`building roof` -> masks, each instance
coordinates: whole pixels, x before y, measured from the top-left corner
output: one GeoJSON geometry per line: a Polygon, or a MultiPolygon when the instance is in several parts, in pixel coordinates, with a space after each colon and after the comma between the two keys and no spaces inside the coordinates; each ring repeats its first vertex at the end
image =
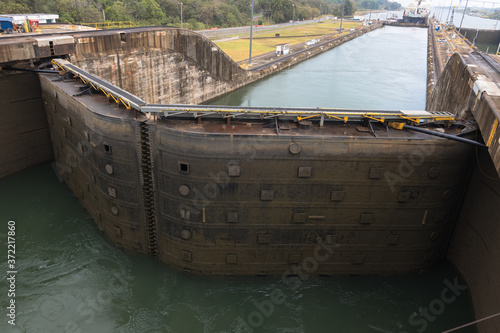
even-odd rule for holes
{"type": "Polygon", "coordinates": [[[50,14],[36,13],[34,14],[0,14],[0,17],[5,17],[13,19],[16,24],[22,24],[26,19],[33,20],[37,20],[41,23],[50,22],[55,22],[56,19],[60,19],[58,14],[50,14]]]}
{"type": "Polygon", "coordinates": [[[32,13],[30,14],[0,14],[0,17],[8,17],[12,18],[16,17],[16,18],[20,17],[27,18],[25,17],[32,18],[51,19],[58,19],[60,15],[56,14],[52,14],[36,13],[32,13]]]}

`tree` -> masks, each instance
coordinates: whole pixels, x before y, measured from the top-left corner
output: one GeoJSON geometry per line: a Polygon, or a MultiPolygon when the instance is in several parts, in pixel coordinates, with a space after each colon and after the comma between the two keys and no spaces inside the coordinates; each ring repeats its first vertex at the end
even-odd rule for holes
{"type": "Polygon", "coordinates": [[[345,0],[344,9],[344,16],[353,16],[356,10],[355,4],[354,4],[349,0],[345,0]]]}
{"type": "Polygon", "coordinates": [[[132,16],[122,2],[118,1],[112,4],[112,5],[105,9],[105,14],[107,22],[108,21],[116,21],[114,22],[123,21],[130,21],[132,20],[132,16]]]}
{"type": "MultiPolygon", "coordinates": [[[[235,6],[242,16],[243,17],[249,18],[251,14],[250,2],[247,0],[229,0],[229,3],[235,6]]],[[[246,22],[247,20],[248,19],[243,19],[243,22],[246,22]]]]}
{"type": "Polygon", "coordinates": [[[5,1],[1,1],[0,4],[0,13],[8,14],[21,13],[31,13],[30,9],[28,5],[19,1],[11,0],[7,0],[5,1]]]}
{"type": "Polygon", "coordinates": [[[193,18],[191,18],[187,20],[187,24],[194,30],[201,30],[205,28],[204,24],[197,21],[193,18]]]}
{"type": "Polygon", "coordinates": [[[389,2],[385,7],[385,9],[390,10],[397,10],[401,8],[401,4],[397,2],[389,2]]]}
{"type": "Polygon", "coordinates": [[[303,12],[306,12],[312,8],[309,6],[300,6],[291,2],[290,0],[259,0],[256,7],[257,10],[260,10],[264,17],[270,18],[273,22],[278,23],[285,22],[293,19],[293,5],[297,6],[296,7],[296,18],[300,17],[299,16],[299,8],[301,7],[304,9],[303,12]]]}
{"type": "MultiPolygon", "coordinates": [[[[183,2],[183,22],[193,19],[191,27],[201,27],[205,24],[213,26],[229,26],[248,25],[250,18],[250,0],[244,0],[0,0],[0,12],[7,13],[47,13],[58,14],[62,22],[69,21],[73,23],[90,22],[98,22],[103,20],[103,10],[107,21],[134,21],[140,25],[173,24],[180,25],[180,6],[179,2],[183,2]]],[[[255,0],[255,13],[261,12],[261,18],[278,23],[292,20],[295,8],[295,18],[308,19],[323,14],[333,13],[335,3],[339,4],[341,0],[255,0]]],[[[380,4],[389,4],[388,0],[375,0],[380,4]]],[[[346,15],[351,12],[347,7],[346,15]]],[[[376,1],[374,0],[356,0],[361,1],[376,1]]]]}
{"type": "Polygon", "coordinates": [[[164,21],[167,17],[158,4],[155,0],[142,0],[141,5],[142,3],[141,18],[142,20],[153,21],[164,21]]]}
{"type": "Polygon", "coordinates": [[[368,9],[377,10],[379,7],[379,3],[373,0],[365,0],[361,2],[361,8],[368,9]]]}

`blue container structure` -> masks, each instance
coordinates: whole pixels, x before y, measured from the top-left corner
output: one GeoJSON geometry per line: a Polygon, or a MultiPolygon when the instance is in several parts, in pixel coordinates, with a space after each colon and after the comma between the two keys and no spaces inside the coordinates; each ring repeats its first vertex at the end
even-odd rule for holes
{"type": "Polygon", "coordinates": [[[13,19],[5,17],[0,17],[0,32],[4,32],[11,33],[14,31],[13,20],[13,19]]]}

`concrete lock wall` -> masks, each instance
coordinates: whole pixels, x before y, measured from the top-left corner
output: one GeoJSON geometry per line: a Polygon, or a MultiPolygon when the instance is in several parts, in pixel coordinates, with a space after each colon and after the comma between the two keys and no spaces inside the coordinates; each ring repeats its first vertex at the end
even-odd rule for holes
{"type": "MultiPolygon", "coordinates": [[[[498,106],[500,97],[490,96],[484,91],[479,97],[474,88],[474,82],[478,79],[478,75],[473,73],[464,60],[459,54],[455,53],[449,61],[440,77],[429,101],[430,110],[442,110],[454,112],[461,118],[467,118],[473,113],[477,122],[485,129],[481,133],[485,143],[491,138],[492,143],[488,150],[481,148],[476,148],[475,159],[475,169],[469,185],[468,192],[462,206],[457,224],[447,255],[464,277],[470,289],[477,319],[497,313],[498,300],[500,296],[500,285],[497,280],[500,275],[500,262],[499,258],[500,248],[500,181],[498,176],[499,168],[497,163],[492,163],[499,160],[498,153],[499,139],[498,134],[494,130],[495,119],[499,118],[498,106]]],[[[500,324],[499,317],[477,324],[479,332],[496,332],[500,324]]]]}
{"type": "MultiPolygon", "coordinates": [[[[497,46],[500,41],[500,31],[496,30],[473,29],[467,28],[461,28],[460,33],[468,40],[472,43],[477,44],[487,44],[497,46]]],[[[490,48],[489,53],[493,53],[497,50],[490,48]]]]}
{"type": "MultiPolygon", "coordinates": [[[[193,32],[172,28],[142,28],[118,30],[67,33],[60,36],[33,36],[7,43],[0,43],[0,63],[17,64],[21,67],[33,68],[33,60],[43,62],[45,57],[64,57],[68,55],[75,64],[133,93],[149,103],[170,103],[197,104],[215,98],[249,83],[293,65],[352,39],[381,26],[373,25],[324,44],[320,44],[285,59],[267,68],[251,72],[247,72],[234,62],[209,40],[193,32]]],[[[52,158],[48,132],[45,118],[42,105],[36,106],[37,101],[41,103],[40,94],[36,74],[17,74],[7,75],[1,74],[0,81],[1,94],[6,97],[1,99],[2,135],[5,144],[1,148],[4,153],[0,162],[0,178],[7,175],[52,158]],[[20,118],[31,119],[28,123],[20,118]]]]}
{"type": "MultiPolygon", "coordinates": [[[[179,211],[165,204],[165,193],[159,192],[157,214],[171,217],[173,229],[169,230],[165,225],[147,225],[145,197],[140,192],[144,176],[139,157],[145,149],[136,145],[144,128],[144,119],[111,119],[91,112],[67,98],[63,98],[48,89],[46,100],[49,122],[54,129],[53,142],[56,158],[63,171],[62,176],[107,235],[116,243],[141,252],[150,252],[151,241],[160,233],[173,233],[172,244],[184,241],[179,211]],[[87,158],[81,160],[80,155],[86,156],[88,150],[93,153],[87,158]],[[65,111],[57,114],[57,107],[65,111]],[[157,227],[153,234],[148,232],[157,227]]],[[[78,34],[72,57],[76,64],[140,96],[149,102],[198,103],[233,89],[238,85],[266,75],[321,52],[319,48],[289,60],[270,69],[260,71],[251,78],[223,55],[213,49],[213,45],[191,33],[156,29],[159,31],[92,34],[78,34]]],[[[479,159],[448,253],[449,257],[464,275],[471,289],[477,318],[490,315],[500,296],[499,286],[494,280],[500,273],[498,256],[500,252],[498,219],[500,206],[498,178],[494,175],[492,164],[498,169],[498,133],[493,133],[493,143],[490,150],[494,165],[482,151],[478,153],[479,159]]],[[[2,99],[2,137],[7,144],[3,145],[1,170],[3,175],[51,158],[46,121],[38,110],[41,102],[32,74],[17,75],[0,77],[0,85],[7,98],[2,99]],[[13,110],[20,110],[13,116],[13,110]]],[[[473,88],[473,78],[462,58],[455,53],[441,75],[429,101],[429,110],[452,111],[463,118],[472,109],[479,122],[487,124],[492,121],[491,116],[499,113],[492,106],[497,98],[486,93],[479,99],[473,88]]],[[[168,149],[158,139],[161,131],[151,124],[146,126],[152,140],[158,140],[158,150],[152,160],[159,164],[154,175],[155,181],[169,180],[165,186],[177,194],[176,179],[162,164],[168,149]]],[[[185,265],[188,258],[196,258],[196,253],[190,252],[191,245],[183,252],[172,255],[167,244],[157,244],[167,252],[160,255],[185,265]]],[[[492,320],[479,325],[480,331],[491,332],[500,324],[492,320]]],[[[191,157],[168,151],[175,161],[191,157]]],[[[221,265],[241,257],[220,256],[221,265]]],[[[492,133],[486,130],[482,132],[485,142],[492,133]]],[[[27,54],[33,53],[24,44],[22,51],[27,54]]],[[[215,214],[228,218],[225,210],[215,214]]],[[[198,235],[192,240],[206,240],[198,235]]],[[[167,136],[171,140],[177,140],[175,136],[167,136]]],[[[108,102],[101,96],[102,103],[108,102]]]]}
{"type": "MultiPolygon", "coordinates": [[[[118,110],[120,117],[111,117],[96,113],[67,95],[62,87],[55,87],[43,78],[46,109],[52,129],[52,145],[61,175],[109,238],[122,246],[141,252],[151,252],[151,242],[157,242],[162,259],[180,267],[192,266],[188,259],[197,261],[196,243],[214,240],[210,236],[223,226],[218,226],[204,234],[197,224],[187,234],[179,207],[181,179],[176,162],[195,161],[199,156],[189,156],[166,145],[165,140],[178,141],[180,148],[189,145],[175,134],[142,119],[123,118],[124,110],[118,110]],[[138,144],[145,129],[156,148],[151,160],[158,166],[153,170],[155,182],[160,182],[167,191],[159,190],[153,201],[156,205],[154,213],[160,216],[159,224],[148,224],[146,199],[142,192],[145,174],[139,161],[146,149],[138,144]],[[159,235],[166,236],[163,244],[154,238],[159,235]],[[186,237],[193,243],[186,245],[186,237]]],[[[199,103],[234,89],[240,85],[272,73],[369,31],[365,30],[319,48],[315,48],[272,67],[253,74],[247,74],[208,41],[193,33],[174,29],[152,29],[122,32],[82,33],[75,35],[75,45],[71,45],[71,61],[152,103],[199,103]]],[[[477,318],[491,315],[500,297],[500,292],[496,277],[500,276],[499,243],[500,230],[498,221],[500,202],[500,184],[494,170],[499,171],[498,134],[485,130],[481,133],[486,140],[492,136],[491,158],[483,152],[478,152],[478,161],[447,255],[465,276],[471,291],[477,318]]],[[[2,96],[0,112],[2,145],[1,152],[0,177],[29,166],[52,158],[46,119],[43,115],[41,95],[36,76],[31,73],[0,76],[2,96]]],[[[499,112],[493,106],[498,98],[484,93],[480,99],[474,91],[472,74],[461,57],[455,53],[442,73],[428,102],[430,110],[451,111],[464,118],[471,109],[480,123],[489,124],[499,112]]],[[[5,61],[36,58],[44,50],[34,48],[28,43],[19,46],[10,44],[1,49],[0,54],[5,61]]],[[[207,213],[209,218],[237,224],[248,220],[248,209],[242,206],[236,212],[220,206],[207,213]]],[[[210,262],[215,261],[219,267],[246,259],[241,253],[210,252],[210,262]]],[[[455,161],[443,151],[441,164],[450,163],[444,170],[464,165],[467,161],[455,161]]],[[[493,332],[500,324],[497,319],[479,324],[480,332],[493,332]]],[[[198,175],[198,180],[189,179],[191,186],[203,185],[212,180],[209,175],[198,175]]],[[[255,241],[259,233],[257,229],[239,238],[245,242],[255,241]]],[[[419,237],[427,238],[429,232],[441,231],[441,225],[427,230],[419,237]]],[[[220,172],[225,160],[213,161],[213,167],[220,172]]],[[[391,254],[397,263],[405,260],[395,252],[391,254]]],[[[322,161],[312,161],[312,168],[321,168],[322,161]]],[[[375,252],[366,257],[371,260],[384,254],[375,252]]],[[[343,235],[339,232],[328,238],[336,241],[343,235]]],[[[108,101],[102,96],[93,96],[104,104],[108,101]]],[[[351,265],[350,254],[346,254],[345,265],[351,265]]],[[[193,212],[194,226],[201,217],[193,212]]],[[[276,147],[287,146],[287,142],[275,142],[276,147]]],[[[226,239],[218,242],[226,247],[230,245],[226,239]]],[[[266,168],[265,157],[261,156],[262,168],[266,168]]],[[[288,260],[300,261],[300,257],[295,256],[288,260]]],[[[206,145],[214,140],[204,137],[206,145]]],[[[386,235],[380,236],[382,241],[387,241],[386,235]]],[[[242,162],[239,168],[247,169],[242,162]]]]}
{"type": "Polygon", "coordinates": [[[489,79],[483,69],[476,65],[469,66],[460,54],[455,53],[449,60],[428,100],[427,109],[433,111],[448,111],[453,113],[460,119],[468,119],[476,121],[481,131],[481,136],[485,143],[489,143],[488,151],[495,166],[500,175],[500,133],[497,129],[500,118],[500,94],[496,87],[495,83],[489,79]]]}
{"type": "Polygon", "coordinates": [[[171,122],[158,124],[153,141],[158,148],[155,159],[157,183],[162,186],[158,199],[162,255],[164,261],[193,272],[217,274],[278,274],[292,265],[313,257],[316,246],[322,242],[334,248],[324,261],[318,262],[317,274],[372,273],[414,271],[440,261],[443,257],[454,221],[454,217],[467,168],[467,154],[460,145],[426,140],[401,140],[361,138],[349,139],[325,136],[320,140],[312,135],[285,135],[211,134],[171,122]],[[399,174],[400,156],[410,157],[418,147],[433,154],[394,184],[392,192],[384,173],[399,174]],[[380,147],[391,147],[389,152],[381,154],[380,147]],[[186,165],[184,173],[180,169],[181,164],[186,165]]]}
{"type": "Polygon", "coordinates": [[[0,139],[2,143],[0,147],[0,178],[33,165],[54,159],[50,143],[49,130],[44,110],[38,75],[30,73],[11,75],[0,74],[0,139]]]}
{"type": "MultiPolygon", "coordinates": [[[[461,213],[454,232],[447,256],[459,270],[466,280],[472,297],[476,318],[481,319],[498,312],[498,301],[500,297],[500,285],[497,280],[500,275],[500,263],[499,259],[500,247],[500,181],[490,157],[484,149],[477,152],[476,166],[469,187],[468,192],[461,209],[461,213]]],[[[500,326],[500,318],[497,317],[477,324],[478,332],[496,332],[500,326]]]]}
{"type": "Polygon", "coordinates": [[[71,96],[77,91],[73,84],[51,83],[49,78],[41,77],[41,85],[45,102],[53,149],[59,176],[68,186],[107,236],[114,242],[122,246],[142,253],[147,252],[145,233],[144,207],[141,192],[141,185],[139,169],[137,139],[140,120],[127,113],[119,114],[121,110],[116,109],[116,114],[108,114],[91,110],[114,110],[113,105],[109,105],[105,96],[95,96],[84,100],[88,103],[81,104],[71,96]],[[100,102],[106,107],[98,107],[100,102]]]}
{"type": "Polygon", "coordinates": [[[241,129],[223,134],[224,121],[202,121],[202,128],[196,121],[135,119],[133,111],[119,109],[102,95],[72,97],[79,90],[73,82],[51,82],[44,76],[41,81],[48,114],[55,156],[61,176],[110,239],[128,249],[149,253],[176,267],[203,274],[278,274],[291,265],[315,257],[318,244],[329,244],[332,252],[327,256],[323,250],[316,272],[320,274],[385,273],[418,271],[442,261],[465,186],[470,147],[457,142],[416,136],[376,138],[367,133],[344,137],[327,133],[336,131],[337,125],[327,122],[321,136],[306,129],[289,129],[294,134],[277,136],[273,129],[265,129],[263,122],[239,125],[241,129]],[[402,166],[401,155],[409,160],[402,166]]]}
{"type": "Polygon", "coordinates": [[[173,104],[177,103],[188,104],[197,104],[216,97],[235,89],[248,81],[248,74],[210,41],[198,34],[185,30],[160,28],[143,31],[127,31],[104,34],[92,34],[75,37],[76,48],[69,61],[89,72],[101,77],[150,103],[173,104]]]}
{"type": "Polygon", "coordinates": [[[101,77],[150,103],[173,104],[199,104],[223,95],[240,87],[291,66],[382,26],[378,24],[341,36],[337,39],[304,50],[260,70],[252,71],[244,70],[208,39],[196,33],[187,30],[160,28],[150,28],[145,31],[135,29],[100,34],[92,33],[75,36],[75,52],[71,54],[70,61],[84,70],[101,77]]]}
{"type": "Polygon", "coordinates": [[[427,110],[440,110],[452,112],[460,118],[467,117],[467,111],[470,115],[470,101],[474,102],[475,96],[472,96],[472,89],[469,82],[471,76],[461,56],[456,52],[448,61],[442,73],[440,73],[439,78],[433,90],[428,99],[427,106],[427,110]]]}

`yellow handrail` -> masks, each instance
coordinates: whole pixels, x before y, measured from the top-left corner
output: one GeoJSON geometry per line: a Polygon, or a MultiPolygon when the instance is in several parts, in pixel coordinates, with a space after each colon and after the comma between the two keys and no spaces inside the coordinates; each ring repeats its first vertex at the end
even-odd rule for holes
{"type": "Polygon", "coordinates": [[[137,27],[137,26],[134,22],[130,21],[120,21],[116,22],[110,21],[105,21],[107,22],[86,23],[80,23],[80,25],[84,25],[93,27],[96,29],[107,29],[124,28],[137,27]]]}
{"type": "Polygon", "coordinates": [[[66,20],[65,22],[68,22],[69,28],[72,30],[77,30],[76,26],[73,25],[70,21],[66,20]]]}
{"type": "MultiPolygon", "coordinates": [[[[145,113],[159,113],[164,115],[164,117],[192,114],[197,117],[214,114],[222,114],[223,118],[230,117],[243,116],[244,115],[254,119],[265,119],[279,116],[294,117],[299,121],[301,120],[321,117],[321,122],[324,122],[324,116],[346,122],[350,119],[357,120],[369,119],[383,123],[387,120],[391,122],[390,126],[402,126],[398,124],[394,124],[394,120],[398,121],[405,120],[419,123],[423,120],[442,121],[454,121],[454,115],[448,112],[410,111],[402,111],[398,110],[390,111],[363,110],[323,109],[291,109],[287,110],[271,108],[258,108],[240,109],[226,108],[222,106],[211,107],[207,106],[163,105],[149,104],[134,96],[132,96],[121,89],[111,84],[106,85],[100,80],[75,66],[69,67],[69,62],[61,59],[55,59],[51,61],[66,72],[72,72],[75,78],[79,77],[83,82],[96,90],[102,91],[108,98],[110,97],[118,104],[122,104],[128,109],[134,108],[136,110],[145,113]]],[[[498,124],[496,122],[495,129],[498,124]]]]}

